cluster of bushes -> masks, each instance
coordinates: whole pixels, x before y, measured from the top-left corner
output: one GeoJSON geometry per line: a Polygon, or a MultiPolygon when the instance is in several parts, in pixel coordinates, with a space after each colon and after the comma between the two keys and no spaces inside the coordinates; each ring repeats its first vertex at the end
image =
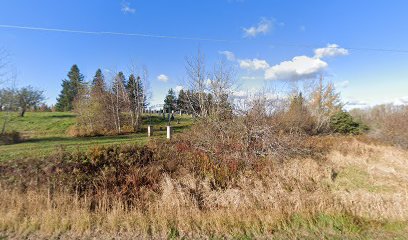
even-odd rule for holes
{"type": "MultiPolygon", "coordinates": [[[[52,192],[68,192],[81,196],[98,199],[107,195],[112,199],[120,199],[128,204],[143,204],[151,198],[152,194],[160,192],[159,184],[165,174],[174,177],[188,173],[198,178],[209,180],[213,189],[225,189],[234,185],[235,180],[246,170],[261,170],[268,166],[267,161],[284,160],[293,157],[317,156],[328,148],[315,143],[313,139],[300,139],[277,136],[263,145],[259,141],[261,136],[251,135],[240,136],[236,128],[227,129],[227,135],[217,134],[218,128],[215,124],[208,123],[204,124],[196,124],[190,132],[184,133],[170,142],[166,141],[153,141],[143,147],[135,145],[121,146],[97,147],[91,149],[87,152],[68,152],[61,149],[54,154],[43,159],[24,159],[17,161],[0,163],[0,185],[14,189],[29,190],[48,189],[52,192]],[[209,133],[213,134],[212,140],[208,139],[209,133]]],[[[222,126],[227,127],[228,123],[222,126]]],[[[269,137],[273,135],[262,136],[269,137]]]]}
{"type": "Polygon", "coordinates": [[[388,104],[390,105],[381,105],[377,106],[367,109],[357,109],[352,111],[351,114],[357,119],[358,119],[369,126],[371,130],[370,135],[375,138],[379,140],[393,144],[404,148],[408,148],[408,106],[397,106],[388,104]]]}

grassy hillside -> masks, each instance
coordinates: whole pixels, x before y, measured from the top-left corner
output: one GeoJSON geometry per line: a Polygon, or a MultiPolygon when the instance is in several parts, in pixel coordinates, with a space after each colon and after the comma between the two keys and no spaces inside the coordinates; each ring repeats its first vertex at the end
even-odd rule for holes
{"type": "MultiPolygon", "coordinates": [[[[17,113],[13,113],[7,126],[7,131],[17,131],[21,133],[26,140],[22,143],[10,145],[4,145],[0,146],[0,161],[5,160],[10,160],[28,157],[40,157],[51,153],[61,148],[69,150],[84,150],[95,145],[104,145],[130,143],[145,144],[148,140],[146,129],[147,125],[151,122],[155,129],[155,138],[165,138],[165,128],[167,121],[157,114],[153,115],[145,115],[141,133],[116,136],[90,137],[72,137],[67,134],[68,129],[75,124],[75,116],[73,113],[59,112],[28,112],[25,117],[19,117],[17,113]]],[[[180,123],[173,122],[174,131],[178,132],[191,125],[192,119],[187,116],[176,116],[180,123]]],[[[3,120],[5,113],[0,113],[0,119],[3,120]]]]}
{"type": "MultiPolygon", "coordinates": [[[[25,118],[13,117],[10,126],[27,137],[27,141],[20,144],[0,146],[1,159],[19,159],[19,161],[0,161],[0,238],[21,239],[92,239],[273,239],[408,239],[408,150],[372,139],[368,136],[334,135],[310,136],[273,133],[260,135],[272,122],[256,122],[259,115],[219,121],[204,121],[195,123],[190,129],[179,134],[171,141],[148,141],[145,128],[141,133],[131,135],[79,138],[66,136],[66,132],[75,122],[75,116],[67,113],[31,113],[25,118]],[[121,143],[110,147],[100,147],[81,153],[74,152],[95,145],[109,145],[121,143]],[[60,145],[67,150],[52,154],[60,145]],[[50,155],[46,158],[35,157],[50,155]]],[[[158,129],[154,138],[164,138],[166,121],[159,115],[144,117],[144,128],[149,121],[158,129]]],[[[192,125],[192,119],[184,116],[179,123],[172,123],[178,132],[192,125]]]]}

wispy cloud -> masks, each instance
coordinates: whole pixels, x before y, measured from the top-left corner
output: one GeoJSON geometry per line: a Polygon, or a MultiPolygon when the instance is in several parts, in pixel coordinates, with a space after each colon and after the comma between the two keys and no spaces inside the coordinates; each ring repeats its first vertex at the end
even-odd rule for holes
{"type": "Polygon", "coordinates": [[[227,59],[227,60],[231,61],[235,61],[236,59],[235,54],[229,51],[219,51],[219,54],[224,55],[227,59]]]}
{"type": "Polygon", "coordinates": [[[336,88],[347,88],[349,85],[349,81],[343,81],[341,82],[337,82],[334,84],[336,88]]]}
{"type": "Polygon", "coordinates": [[[157,78],[159,81],[163,82],[167,82],[169,79],[169,77],[164,74],[160,74],[157,78]]]}
{"type": "Polygon", "coordinates": [[[241,79],[244,80],[255,80],[258,78],[254,76],[242,76],[241,79]]]}
{"type": "Polygon", "coordinates": [[[259,35],[260,34],[264,35],[268,33],[273,29],[276,24],[283,26],[285,24],[281,23],[276,23],[276,21],[272,19],[262,18],[258,24],[254,26],[248,27],[250,28],[243,28],[244,36],[245,37],[249,38],[253,38],[259,35]]]}
{"type": "Polygon", "coordinates": [[[136,9],[131,7],[129,2],[125,1],[123,1],[121,5],[121,11],[126,14],[133,14],[135,13],[136,9]]]}
{"type": "Polygon", "coordinates": [[[346,110],[350,110],[358,108],[365,108],[370,107],[370,104],[368,102],[360,100],[353,99],[349,99],[351,100],[346,101],[345,106],[344,106],[346,110]]]}

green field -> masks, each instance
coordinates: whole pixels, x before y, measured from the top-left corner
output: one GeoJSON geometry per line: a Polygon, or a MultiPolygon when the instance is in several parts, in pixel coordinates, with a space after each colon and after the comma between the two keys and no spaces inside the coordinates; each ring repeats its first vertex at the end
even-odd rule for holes
{"type": "MultiPolygon", "coordinates": [[[[166,138],[165,128],[167,121],[157,114],[147,115],[143,115],[143,125],[140,133],[116,136],[84,137],[72,137],[67,135],[67,131],[71,126],[75,124],[75,116],[73,113],[59,112],[28,112],[25,117],[19,117],[17,113],[12,113],[10,120],[7,126],[7,131],[17,131],[21,133],[25,139],[22,143],[0,146],[0,161],[7,160],[12,160],[29,157],[42,157],[48,155],[61,148],[69,150],[77,150],[82,151],[87,149],[92,146],[101,145],[107,145],[127,143],[145,144],[148,140],[146,127],[151,122],[155,129],[154,138],[166,138]]],[[[174,128],[174,132],[179,132],[188,127],[192,124],[192,118],[187,116],[181,116],[175,115],[176,119],[180,120],[179,125],[175,120],[172,124],[174,128]]],[[[0,113],[0,123],[3,124],[4,113],[0,113]]]]}

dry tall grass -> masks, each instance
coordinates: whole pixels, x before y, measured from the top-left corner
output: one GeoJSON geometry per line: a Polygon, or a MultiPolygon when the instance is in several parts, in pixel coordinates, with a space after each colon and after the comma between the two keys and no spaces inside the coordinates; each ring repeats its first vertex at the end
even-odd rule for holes
{"type": "MultiPolygon", "coordinates": [[[[375,230],[364,230],[364,221],[408,221],[407,197],[408,181],[408,152],[390,147],[364,143],[350,138],[346,138],[336,144],[336,149],[329,154],[327,159],[300,158],[282,162],[268,161],[257,167],[243,169],[233,182],[224,188],[214,187],[213,177],[196,175],[192,171],[180,169],[177,174],[163,172],[158,185],[159,190],[146,189],[148,204],[141,206],[131,206],[121,199],[114,199],[108,193],[104,196],[100,195],[96,204],[92,197],[80,196],[66,192],[49,192],[47,188],[24,191],[20,191],[2,186],[0,197],[0,231],[12,238],[28,237],[33,238],[120,238],[124,239],[141,238],[151,238],[155,239],[174,238],[206,239],[211,238],[329,238],[341,237],[356,238],[365,233],[371,238],[382,237],[406,236],[408,229],[402,224],[391,225],[390,230],[378,235],[375,225],[369,224],[375,230]]],[[[323,141],[336,141],[328,138],[323,141]]]]}
{"type": "Polygon", "coordinates": [[[273,234],[281,222],[296,213],[301,214],[313,215],[319,213],[335,213],[341,210],[332,205],[332,200],[327,188],[319,184],[330,180],[330,169],[320,165],[314,161],[305,159],[291,162],[286,164],[282,167],[273,166],[261,173],[247,172],[238,179],[235,186],[224,190],[212,189],[210,179],[201,180],[187,173],[176,178],[165,175],[160,183],[160,193],[151,192],[151,201],[148,206],[141,208],[129,208],[119,200],[113,201],[109,198],[99,198],[95,208],[91,211],[93,203],[87,197],[79,198],[71,194],[58,193],[51,196],[47,191],[30,191],[23,193],[3,189],[0,198],[0,227],[2,231],[12,232],[21,236],[28,236],[32,234],[44,237],[58,236],[60,234],[73,234],[79,236],[97,234],[124,234],[142,237],[164,238],[168,236],[171,229],[176,229],[179,235],[193,238],[211,236],[223,236],[229,238],[244,234],[248,231],[258,236],[265,236],[273,234]]]}
{"type": "Polygon", "coordinates": [[[337,178],[334,183],[335,195],[346,209],[356,216],[380,220],[393,220],[408,221],[408,152],[391,146],[373,145],[368,145],[355,140],[346,144],[339,145],[338,150],[331,153],[329,158],[333,163],[338,172],[337,178]]]}

